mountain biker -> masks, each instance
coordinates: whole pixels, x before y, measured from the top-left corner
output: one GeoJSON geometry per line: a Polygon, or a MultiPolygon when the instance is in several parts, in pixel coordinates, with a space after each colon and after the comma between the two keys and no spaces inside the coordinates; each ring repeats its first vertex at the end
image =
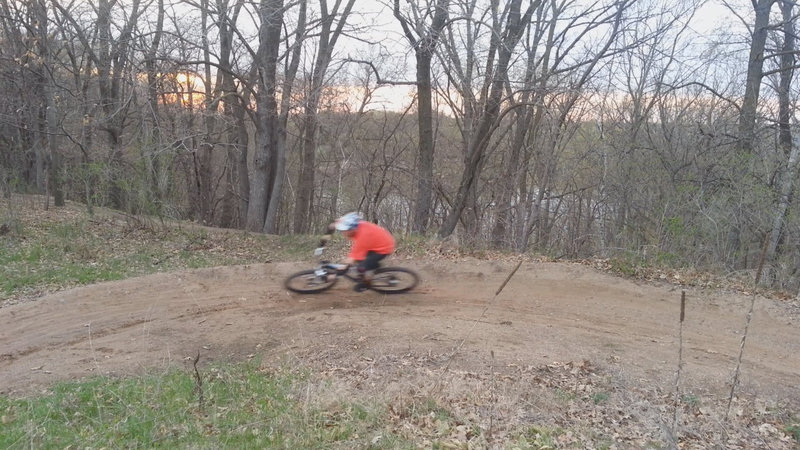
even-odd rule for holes
{"type": "Polygon", "coordinates": [[[356,263],[360,279],[353,289],[357,292],[362,292],[368,288],[372,272],[380,266],[379,262],[395,250],[395,241],[390,232],[384,228],[365,220],[356,212],[351,212],[337,219],[327,227],[325,235],[321,238],[320,247],[315,250],[315,255],[321,255],[324,245],[332,236],[335,230],[342,232],[352,243],[351,249],[347,257],[343,262],[348,267],[356,263]]]}

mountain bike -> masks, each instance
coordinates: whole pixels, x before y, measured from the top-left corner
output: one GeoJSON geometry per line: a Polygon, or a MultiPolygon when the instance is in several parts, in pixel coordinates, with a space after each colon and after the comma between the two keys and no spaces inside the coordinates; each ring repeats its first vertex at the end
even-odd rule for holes
{"type": "MultiPolygon", "coordinates": [[[[343,264],[333,264],[328,261],[321,261],[316,268],[299,271],[287,277],[284,282],[285,288],[298,293],[317,293],[327,290],[336,284],[340,278],[345,278],[355,283],[361,282],[355,266],[347,266],[343,264]]],[[[419,283],[419,277],[414,271],[400,267],[380,267],[375,269],[367,288],[377,292],[387,294],[395,294],[407,292],[414,288],[419,283]]]]}

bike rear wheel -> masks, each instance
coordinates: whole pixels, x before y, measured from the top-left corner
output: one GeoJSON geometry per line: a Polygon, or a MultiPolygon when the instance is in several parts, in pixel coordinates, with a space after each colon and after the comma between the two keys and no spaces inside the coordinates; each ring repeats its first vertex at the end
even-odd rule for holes
{"type": "Polygon", "coordinates": [[[316,275],[316,271],[312,269],[310,270],[304,270],[293,274],[286,278],[284,282],[285,287],[291,291],[299,293],[316,293],[321,292],[330,288],[338,281],[338,276],[328,280],[327,275],[323,276],[316,275]]]}
{"type": "Polygon", "coordinates": [[[376,269],[370,281],[370,289],[382,293],[389,294],[393,294],[406,292],[414,288],[419,283],[419,277],[413,270],[397,267],[385,267],[376,269]]]}

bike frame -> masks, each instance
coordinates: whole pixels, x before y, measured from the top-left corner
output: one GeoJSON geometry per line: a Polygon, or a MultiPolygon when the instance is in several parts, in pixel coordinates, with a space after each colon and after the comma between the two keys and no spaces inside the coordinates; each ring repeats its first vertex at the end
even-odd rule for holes
{"type": "Polygon", "coordinates": [[[319,276],[334,274],[338,278],[345,278],[357,284],[361,280],[353,273],[357,266],[350,266],[343,271],[337,268],[335,264],[331,263],[328,261],[321,261],[318,267],[315,271],[316,275],[319,276]]]}

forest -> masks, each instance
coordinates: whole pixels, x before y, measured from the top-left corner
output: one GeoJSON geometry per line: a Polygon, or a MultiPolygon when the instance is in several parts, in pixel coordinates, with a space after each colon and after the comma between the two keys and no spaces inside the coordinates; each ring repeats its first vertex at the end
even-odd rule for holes
{"type": "Polygon", "coordinates": [[[0,0],[0,188],[5,193],[38,193],[58,207],[68,200],[84,203],[90,214],[96,206],[267,234],[317,234],[336,216],[353,210],[399,234],[416,234],[481,248],[544,254],[554,258],[611,258],[732,273],[759,273],[761,283],[796,293],[800,287],[800,220],[795,192],[800,142],[795,123],[798,5],[789,0],[227,0],[0,0]]]}

